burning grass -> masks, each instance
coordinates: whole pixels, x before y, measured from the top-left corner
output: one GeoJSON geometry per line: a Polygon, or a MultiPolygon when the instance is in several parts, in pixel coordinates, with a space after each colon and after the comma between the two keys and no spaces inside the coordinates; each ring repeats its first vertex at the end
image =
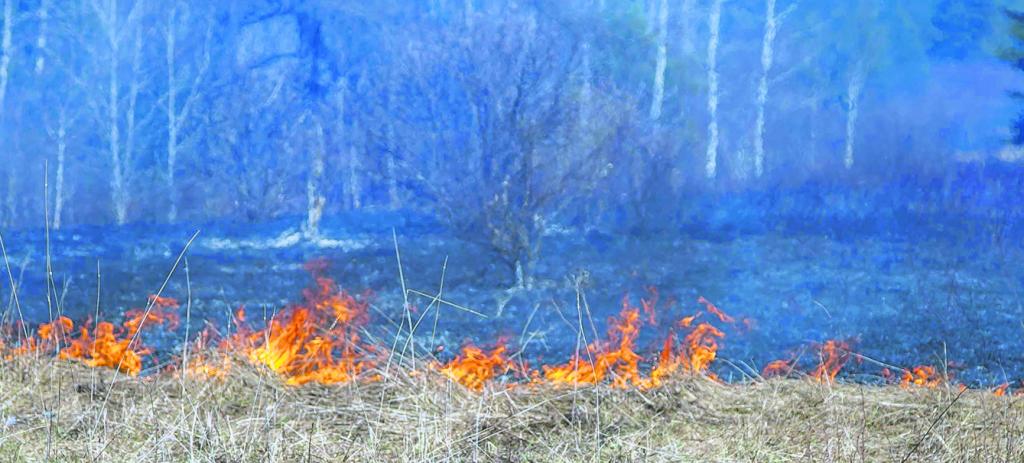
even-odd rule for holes
{"type": "Polygon", "coordinates": [[[465,345],[451,360],[409,358],[405,352],[367,341],[368,296],[353,297],[325,275],[322,265],[312,265],[313,283],[300,300],[273,315],[263,328],[250,325],[241,307],[234,317],[235,332],[220,338],[209,330],[190,343],[192,355],[159,365],[144,342],[147,330],[173,328],[179,321],[177,300],[152,295],[145,309],[126,312],[123,323],[87,321],[79,326],[65,317],[38,327],[32,335],[19,326],[7,330],[18,335],[2,345],[0,454],[19,460],[187,461],[501,461],[742,460],[765,461],[969,460],[977,457],[1024,458],[1024,407],[1006,384],[993,391],[964,389],[931,365],[881,372],[885,386],[843,384],[836,379],[847,363],[864,361],[846,341],[831,340],[816,346],[817,366],[801,372],[796,359],[772,361],[757,375],[741,383],[723,384],[711,370],[727,332],[740,322],[701,296],[696,302],[702,308],[671,323],[658,351],[648,355],[637,345],[641,330],[658,324],[656,291],[635,306],[625,297],[619,315],[610,319],[606,335],[587,344],[563,363],[532,366],[511,354],[507,339],[488,346],[465,345]]]}

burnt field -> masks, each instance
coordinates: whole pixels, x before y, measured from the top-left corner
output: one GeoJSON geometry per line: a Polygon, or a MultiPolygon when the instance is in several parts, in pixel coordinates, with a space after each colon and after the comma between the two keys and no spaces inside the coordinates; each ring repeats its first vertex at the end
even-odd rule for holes
{"type": "Polygon", "coordinates": [[[341,290],[368,303],[363,331],[387,347],[408,334],[406,319],[416,325],[409,348],[447,362],[466,344],[491,347],[502,343],[520,359],[536,365],[562,363],[592,341],[604,339],[626,306],[645,309],[632,347],[650,367],[667,336],[686,333],[678,322],[698,313],[723,333],[715,341],[718,359],[709,369],[726,382],[752,379],[772,361],[783,360],[795,371],[812,371],[822,362],[821,348],[832,339],[850,353],[837,376],[853,381],[876,384],[918,365],[934,368],[942,378],[976,387],[1017,386],[1024,373],[1020,342],[1021,322],[1021,251],[1014,241],[961,233],[888,233],[845,227],[794,233],[784,229],[708,232],[645,237],[553,232],[546,237],[532,286],[512,289],[509,269],[485,247],[449,237],[431,221],[368,212],[325,224],[324,238],[310,243],[285,223],[241,231],[218,225],[203,226],[176,269],[174,264],[193,231],[167,228],[84,229],[52,235],[50,244],[53,279],[50,305],[46,297],[46,242],[41,232],[5,235],[11,278],[19,285],[17,305],[7,284],[3,285],[8,324],[23,316],[30,328],[64,315],[79,325],[89,319],[122,321],[126,310],[147,308],[147,297],[168,282],[160,296],[177,299],[180,324],[147,328],[141,339],[155,354],[143,361],[143,374],[152,373],[182,351],[186,334],[191,342],[202,333],[225,338],[236,331],[235,312],[243,307],[250,325],[264,327],[284,309],[302,301],[303,289],[314,284],[307,265],[314,261],[341,290]],[[701,299],[721,309],[730,320],[712,318],[701,299]],[[403,283],[407,291],[409,312],[404,311],[403,283]]]}

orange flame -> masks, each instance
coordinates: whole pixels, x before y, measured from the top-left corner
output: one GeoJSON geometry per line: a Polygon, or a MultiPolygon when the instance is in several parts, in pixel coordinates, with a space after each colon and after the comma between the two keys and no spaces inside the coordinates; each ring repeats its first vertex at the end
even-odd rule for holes
{"type": "Polygon", "coordinates": [[[717,316],[721,322],[726,323],[734,323],[735,319],[721,311],[717,306],[712,303],[702,296],[698,297],[698,303],[704,304],[707,311],[717,316]]]}
{"type": "Polygon", "coordinates": [[[87,323],[78,329],[78,337],[73,337],[74,324],[72,320],[63,316],[52,322],[41,324],[37,331],[39,342],[29,342],[27,346],[36,346],[40,349],[66,345],[59,350],[59,359],[78,359],[90,367],[116,368],[127,374],[136,375],[141,371],[143,356],[150,354],[152,350],[141,345],[140,338],[137,336],[145,321],[158,325],[169,325],[172,329],[178,322],[177,314],[166,309],[177,308],[177,303],[170,299],[155,298],[156,302],[148,313],[137,309],[130,310],[125,313],[127,318],[119,330],[110,322],[99,322],[91,332],[87,323]]]}
{"type": "Polygon", "coordinates": [[[768,363],[762,370],[761,376],[765,378],[778,377],[784,377],[789,375],[793,370],[792,360],[775,360],[768,363]]]}
{"type": "Polygon", "coordinates": [[[830,340],[821,346],[819,353],[820,363],[810,374],[812,378],[821,383],[832,383],[839,372],[849,360],[851,355],[850,347],[848,343],[836,340],[830,340]]]}
{"type": "Polygon", "coordinates": [[[515,364],[506,357],[507,346],[501,342],[489,352],[470,344],[463,347],[460,355],[443,366],[437,363],[434,364],[443,374],[458,383],[474,391],[481,391],[485,384],[493,378],[515,370],[515,364]]]}
{"type": "MultiPolygon", "coordinates": [[[[368,320],[366,303],[358,301],[346,292],[339,290],[334,281],[322,275],[314,275],[315,287],[304,291],[305,303],[289,307],[271,319],[268,328],[253,331],[245,324],[243,308],[235,314],[240,331],[222,343],[222,347],[239,351],[252,363],[265,366],[285,378],[287,384],[298,385],[314,382],[325,384],[343,383],[353,380],[376,363],[366,355],[377,349],[361,342],[359,331],[368,320]]],[[[309,267],[318,272],[320,267],[309,267]]]]}
{"type": "Polygon", "coordinates": [[[685,337],[684,342],[686,346],[684,366],[687,372],[698,373],[705,372],[710,364],[715,360],[718,348],[717,340],[725,337],[724,333],[712,325],[705,323],[701,323],[690,333],[685,337]]]}
{"type": "Polygon", "coordinates": [[[901,378],[900,387],[905,389],[910,387],[911,385],[919,387],[930,388],[936,388],[944,382],[944,379],[939,375],[934,367],[928,366],[918,366],[910,370],[904,370],[901,378]]]}
{"type": "Polygon", "coordinates": [[[611,326],[607,332],[610,340],[607,344],[597,341],[587,346],[587,359],[582,358],[578,353],[567,364],[554,366],[542,365],[544,379],[554,384],[595,384],[604,380],[609,373],[613,373],[612,386],[618,388],[625,388],[630,384],[643,385],[639,371],[639,362],[643,359],[635,351],[635,342],[639,334],[640,312],[625,300],[619,318],[610,320],[611,326]]]}

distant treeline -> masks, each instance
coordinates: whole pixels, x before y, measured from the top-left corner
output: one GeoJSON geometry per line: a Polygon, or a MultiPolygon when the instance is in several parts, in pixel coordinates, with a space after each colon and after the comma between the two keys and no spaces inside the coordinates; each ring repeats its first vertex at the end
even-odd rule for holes
{"type": "Polygon", "coordinates": [[[530,253],[539,231],[556,222],[598,222],[611,211],[640,229],[654,217],[679,217],[687,197],[708,192],[762,190],[807,182],[845,182],[941,172],[957,160],[1015,159],[1020,153],[1006,148],[1015,107],[1007,94],[1018,76],[997,58],[1012,36],[1005,9],[1022,6],[1012,0],[841,1],[603,0],[258,1],[0,0],[0,222],[9,228],[40,227],[48,210],[49,225],[230,220],[261,222],[302,213],[306,233],[316,234],[321,216],[363,208],[414,210],[435,215],[459,231],[512,254],[530,253]]]}

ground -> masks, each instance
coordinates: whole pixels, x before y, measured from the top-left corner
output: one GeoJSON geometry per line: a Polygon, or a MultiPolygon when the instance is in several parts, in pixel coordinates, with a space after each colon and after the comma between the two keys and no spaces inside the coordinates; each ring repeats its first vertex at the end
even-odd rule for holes
{"type": "MultiPolygon", "coordinates": [[[[717,371],[726,380],[743,380],[774,359],[795,359],[806,370],[818,362],[814,346],[830,339],[844,339],[861,355],[840,374],[862,381],[873,381],[883,371],[929,364],[974,387],[991,387],[1024,379],[1020,294],[1024,293],[1024,255],[1017,238],[1001,240],[951,226],[939,230],[893,227],[889,231],[850,226],[809,225],[768,227],[739,231],[731,223],[752,223],[747,216],[710,219],[700,230],[640,237],[629,235],[553,233],[546,237],[537,269],[537,284],[531,290],[509,291],[513,277],[495,256],[477,245],[448,236],[430,221],[367,212],[324,222],[324,240],[312,243],[299,237],[295,220],[255,228],[205,224],[187,254],[188,279],[183,265],[172,275],[162,295],[192,302],[190,334],[209,326],[229,332],[231,313],[244,305],[253,320],[262,320],[299,298],[311,279],[303,264],[321,258],[330,264],[329,274],[347,291],[368,295],[373,303],[371,329],[387,339],[403,315],[400,279],[392,230],[396,232],[407,288],[434,295],[443,282],[444,299],[479,312],[481,317],[446,305],[431,310],[429,297],[412,293],[410,303],[428,320],[417,333],[423,350],[453,352],[465,341],[488,345],[502,336],[533,361],[561,361],[573,353],[577,336],[562,336],[566,330],[577,331],[576,281],[586,297],[586,335],[589,340],[604,334],[608,318],[619,313],[625,295],[635,304],[658,290],[658,323],[642,326],[639,345],[649,351],[657,350],[672,321],[701,309],[698,297],[707,298],[742,323],[721,327],[727,334],[720,347],[717,371]]],[[[142,306],[159,288],[194,229],[133,227],[122,229],[74,230],[53,234],[51,258],[60,311],[79,321],[96,314],[116,321],[127,308],[142,306]]],[[[19,282],[20,315],[3,277],[0,288],[9,321],[23,315],[31,324],[49,321],[55,308],[46,304],[44,235],[24,233],[5,236],[14,279],[19,282]]],[[[146,342],[165,356],[179,350],[184,325],[175,333],[146,332],[146,342]]]]}
{"type": "Polygon", "coordinates": [[[703,377],[677,377],[662,388],[643,392],[595,387],[535,388],[495,384],[476,393],[431,372],[409,375],[406,369],[393,368],[383,381],[350,383],[334,386],[287,386],[275,375],[240,363],[227,379],[199,379],[168,373],[133,378],[46,357],[23,356],[5,362],[0,371],[1,427],[0,452],[6,461],[131,461],[136,462],[201,461],[697,461],[1018,461],[1024,457],[1024,403],[1014,396],[997,397],[987,390],[925,389],[855,384],[820,384],[804,379],[777,379],[738,384],[720,384],[703,377]]]}

